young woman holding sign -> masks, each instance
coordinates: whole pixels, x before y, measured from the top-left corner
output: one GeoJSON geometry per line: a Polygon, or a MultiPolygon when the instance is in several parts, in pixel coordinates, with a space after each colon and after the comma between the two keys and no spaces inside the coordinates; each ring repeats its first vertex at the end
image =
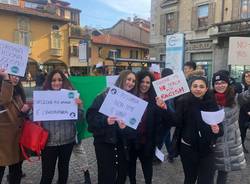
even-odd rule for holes
{"type": "MultiPolygon", "coordinates": [[[[128,157],[128,149],[127,140],[131,138],[130,136],[133,136],[133,130],[125,125],[123,121],[119,120],[115,117],[109,117],[100,113],[99,110],[108,92],[108,89],[104,91],[104,92],[97,96],[88,110],[86,116],[88,124],[89,131],[93,133],[95,150],[97,160],[98,170],[98,184],[124,184],[126,180],[127,173],[128,157]]],[[[115,84],[118,87],[130,93],[135,94],[136,84],[136,79],[135,75],[132,71],[126,70],[121,72],[115,84]]]]}
{"type": "MultiPolygon", "coordinates": [[[[68,175],[69,163],[73,147],[75,142],[76,130],[76,120],[59,120],[57,121],[43,121],[42,126],[49,132],[49,136],[47,144],[45,148],[42,152],[42,176],[40,184],[51,184],[54,176],[55,168],[58,159],[58,184],[67,184],[68,175]]],[[[62,71],[58,70],[53,70],[48,76],[45,82],[43,89],[46,90],[59,90],[63,89],[74,90],[71,84],[67,78],[62,71]]],[[[82,101],[77,97],[75,101],[80,109],[82,105],[82,101]]],[[[83,115],[79,109],[78,120],[83,115]]]]}
{"type": "Polygon", "coordinates": [[[181,141],[180,146],[180,154],[185,176],[184,184],[195,184],[197,180],[197,184],[213,184],[214,164],[213,151],[212,149],[215,143],[217,137],[222,135],[221,127],[218,125],[209,125],[205,123],[202,119],[201,115],[201,111],[217,111],[218,109],[215,99],[212,94],[208,90],[208,86],[207,82],[205,78],[201,76],[198,76],[190,78],[190,93],[185,94],[177,99],[176,108],[176,114],[177,122],[176,126],[180,131],[180,137],[181,141]]]}
{"type": "Polygon", "coordinates": [[[30,108],[27,104],[25,104],[26,99],[23,88],[21,84],[20,78],[18,76],[8,75],[4,69],[0,69],[0,84],[1,88],[0,95],[0,152],[0,184],[4,174],[5,167],[9,165],[9,184],[19,184],[21,181],[22,172],[21,167],[22,161],[23,159],[21,155],[21,151],[19,145],[19,138],[21,134],[22,127],[24,119],[24,113],[28,112],[30,108]]]}

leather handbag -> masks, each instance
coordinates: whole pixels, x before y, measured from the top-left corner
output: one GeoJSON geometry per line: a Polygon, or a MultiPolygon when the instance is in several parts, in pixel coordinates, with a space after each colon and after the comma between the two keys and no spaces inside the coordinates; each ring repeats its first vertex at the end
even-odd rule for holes
{"type": "Polygon", "coordinates": [[[28,119],[29,120],[25,120],[21,136],[19,142],[22,153],[26,160],[31,161],[30,158],[30,156],[28,156],[27,152],[34,152],[39,158],[37,159],[40,159],[41,151],[45,148],[48,138],[48,132],[42,128],[40,123],[35,123],[28,119]]]}

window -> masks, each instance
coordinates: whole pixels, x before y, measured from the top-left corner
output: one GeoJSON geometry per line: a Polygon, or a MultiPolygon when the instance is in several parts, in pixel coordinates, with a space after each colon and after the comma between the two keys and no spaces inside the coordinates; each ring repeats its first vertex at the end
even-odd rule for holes
{"type": "Polygon", "coordinates": [[[198,6],[197,11],[198,23],[198,27],[207,27],[208,25],[208,17],[209,13],[208,15],[209,9],[209,5],[208,4],[204,5],[198,6]]]}
{"type": "Polygon", "coordinates": [[[36,8],[40,5],[39,4],[25,1],[25,5],[23,5],[27,8],[38,9],[36,8]]]}
{"type": "Polygon", "coordinates": [[[162,35],[171,34],[175,33],[176,31],[177,33],[177,12],[170,12],[172,13],[168,13],[163,15],[161,15],[160,25],[161,23],[160,31],[162,35]]]}
{"type": "Polygon", "coordinates": [[[19,5],[19,0],[0,0],[0,3],[9,4],[15,5],[19,5]]]}
{"type": "Polygon", "coordinates": [[[250,0],[241,0],[241,18],[244,18],[242,19],[246,18],[250,18],[250,0]]]}
{"type": "Polygon", "coordinates": [[[138,59],[139,54],[138,50],[134,51],[136,50],[130,50],[130,59],[138,59]]]}
{"type": "Polygon", "coordinates": [[[63,17],[65,16],[65,10],[64,9],[60,9],[60,16],[63,17]]]}
{"type": "Polygon", "coordinates": [[[78,46],[71,46],[71,56],[77,56],[78,58],[78,55],[79,51],[78,46]]]}
{"type": "Polygon", "coordinates": [[[26,45],[24,46],[30,47],[30,23],[28,18],[26,17],[19,17],[17,21],[17,29],[15,33],[15,42],[19,44],[26,45]]]}
{"type": "Polygon", "coordinates": [[[51,40],[51,48],[56,49],[61,49],[61,35],[59,30],[59,26],[54,24],[55,25],[52,25],[51,40]]]}
{"type": "Polygon", "coordinates": [[[114,58],[120,58],[121,56],[121,49],[116,49],[114,50],[110,50],[108,54],[108,58],[114,59],[112,58],[116,57],[114,58]],[[115,52],[115,57],[114,55],[115,52]]]}

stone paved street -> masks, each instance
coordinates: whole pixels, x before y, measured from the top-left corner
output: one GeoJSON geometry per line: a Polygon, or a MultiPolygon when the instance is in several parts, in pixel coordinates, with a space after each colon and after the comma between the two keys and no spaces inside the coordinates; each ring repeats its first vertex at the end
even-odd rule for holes
{"type": "MultiPolygon", "coordinates": [[[[183,184],[183,174],[181,164],[178,157],[172,165],[166,161],[164,163],[160,164],[154,166],[154,171],[153,184],[183,184]]],[[[24,164],[23,170],[27,176],[22,180],[22,184],[39,184],[40,177],[41,175],[41,171],[40,162],[30,163],[26,161],[24,164]]],[[[228,184],[250,184],[250,154],[247,154],[248,168],[240,172],[234,172],[230,173],[228,184]]],[[[92,178],[93,184],[97,184],[97,172],[95,154],[94,155],[93,139],[89,138],[84,141],[89,158],[91,178],[92,178]]],[[[72,155],[70,166],[70,170],[68,184],[82,184],[84,180],[83,175],[80,170],[80,164],[72,155]]],[[[144,182],[142,173],[141,168],[138,161],[137,173],[138,171],[137,178],[138,184],[143,184],[144,182]]],[[[248,133],[247,146],[250,150],[250,136],[248,133]]],[[[56,182],[56,177],[54,177],[53,184],[57,183],[56,182]]],[[[5,178],[3,184],[7,183],[5,178]]]]}

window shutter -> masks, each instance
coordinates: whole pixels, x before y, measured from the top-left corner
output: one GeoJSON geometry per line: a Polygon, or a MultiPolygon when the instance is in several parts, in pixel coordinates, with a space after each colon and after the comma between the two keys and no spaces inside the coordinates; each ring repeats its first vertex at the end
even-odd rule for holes
{"type": "Polygon", "coordinates": [[[179,19],[178,21],[179,17],[179,12],[178,11],[174,13],[174,22],[175,20],[174,32],[178,32],[178,27],[179,23],[178,25],[179,19]]]}
{"type": "Polygon", "coordinates": [[[19,31],[14,31],[13,38],[14,36],[14,43],[20,44],[19,43],[19,31]]]}
{"type": "Polygon", "coordinates": [[[240,11],[241,6],[240,8],[241,3],[240,0],[236,0],[232,1],[233,6],[232,7],[232,20],[236,20],[240,19],[240,17],[241,9],[240,11]]]}
{"type": "Polygon", "coordinates": [[[208,26],[212,25],[213,23],[214,25],[214,20],[215,14],[214,16],[215,12],[215,3],[210,3],[209,6],[209,13],[208,22],[208,26]]]}
{"type": "Polygon", "coordinates": [[[165,35],[166,33],[166,15],[164,14],[165,15],[161,15],[160,18],[160,33],[161,35],[165,35]]]}
{"type": "Polygon", "coordinates": [[[191,28],[192,30],[196,30],[198,27],[198,20],[197,11],[197,7],[193,7],[192,9],[192,13],[191,17],[192,15],[191,20],[191,28]]]}

